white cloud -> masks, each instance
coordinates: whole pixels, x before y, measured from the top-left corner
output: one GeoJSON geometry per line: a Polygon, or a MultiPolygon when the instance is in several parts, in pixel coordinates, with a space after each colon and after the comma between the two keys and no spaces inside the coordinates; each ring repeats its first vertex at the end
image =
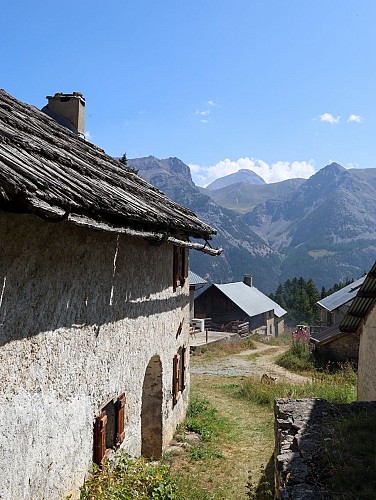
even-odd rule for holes
{"type": "Polygon", "coordinates": [[[89,141],[92,140],[92,136],[91,131],[87,130],[84,134],[85,139],[89,141]]]}
{"type": "Polygon", "coordinates": [[[348,119],[347,121],[350,122],[361,123],[363,119],[362,118],[360,115],[352,114],[351,114],[348,119]]]}
{"type": "Polygon", "coordinates": [[[315,173],[313,160],[305,161],[292,161],[294,162],[279,161],[269,164],[262,160],[245,157],[239,158],[236,162],[229,159],[225,159],[212,166],[203,166],[191,164],[189,166],[191,170],[193,179],[195,183],[201,186],[206,186],[216,179],[236,172],[241,169],[248,169],[253,171],[259,175],[268,183],[277,182],[293,178],[308,178],[315,173]]]}
{"type": "Polygon", "coordinates": [[[360,168],[360,164],[356,162],[354,163],[348,162],[350,163],[342,164],[341,164],[344,168],[349,169],[353,169],[360,168]]]}
{"type": "MultiPolygon", "coordinates": [[[[218,107],[216,103],[211,99],[209,99],[203,107],[202,109],[198,109],[192,114],[197,116],[198,117],[209,117],[213,111],[213,107],[218,107]]],[[[200,123],[208,123],[209,119],[203,119],[199,118],[200,123]]]]}
{"type": "Polygon", "coordinates": [[[335,117],[335,116],[329,113],[325,113],[319,116],[320,120],[320,121],[329,123],[333,125],[334,124],[338,124],[340,120],[341,117],[339,116],[335,117]]]}

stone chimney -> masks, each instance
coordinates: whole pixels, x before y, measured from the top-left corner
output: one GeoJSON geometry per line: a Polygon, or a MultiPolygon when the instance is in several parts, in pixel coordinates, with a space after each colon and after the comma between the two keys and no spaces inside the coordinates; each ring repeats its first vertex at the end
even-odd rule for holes
{"type": "Polygon", "coordinates": [[[74,92],[71,94],[57,93],[53,96],[45,96],[48,100],[48,105],[43,108],[43,110],[61,124],[68,127],[71,130],[81,136],[84,136],[85,118],[85,100],[83,96],[80,92],[74,92]],[[62,117],[62,121],[58,119],[62,117]],[[63,123],[67,121],[70,123],[63,123]]]}
{"type": "Polygon", "coordinates": [[[249,286],[252,287],[253,285],[253,279],[251,274],[246,274],[248,275],[244,275],[243,282],[244,283],[249,286]]]}

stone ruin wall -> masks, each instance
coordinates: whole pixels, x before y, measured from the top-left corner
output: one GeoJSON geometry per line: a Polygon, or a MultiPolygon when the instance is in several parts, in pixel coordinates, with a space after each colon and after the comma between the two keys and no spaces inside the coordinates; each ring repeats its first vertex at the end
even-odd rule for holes
{"type": "Polygon", "coordinates": [[[328,493],[322,485],[322,477],[327,471],[327,467],[323,465],[322,454],[320,450],[323,441],[328,441],[335,447],[335,436],[333,436],[333,428],[337,419],[343,417],[346,413],[365,409],[376,413],[376,402],[357,402],[349,404],[333,404],[321,399],[299,399],[281,398],[275,400],[274,410],[275,416],[275,498],[283,500],[316,500],[322,498],[329,498],[328,493]]]}
{"type": "Polygon", "coordinates": [[[2,423],[0,430],[0,489],[3,500],[19,498],[52,499],[63,497],[81,484],[91,464],[93,447],[93,420],[106,403],[125,392],[127,400],[125,411],[125,440],[122,446],[131,454],[139,454],[141,443],[140,419],[143,379],[148,363],[153,356],[158,355],[162,364],[163,392],[163,445],[171,439],[176,425],[183,419],[188,402],[189,384],[172,412],[172,377],[173,357],[180,345],[189,341],[189,293],[188,284],[174,293],[172,287],[172,247],[167,245],[153,246],[143,240],[79,228],[65,222],[51,223],[29,215],[7,214],[0,212],[0,419],[2,423]],[[182,318],[186,318],[181,335],[176,339],[176,333],[182,318]]]}

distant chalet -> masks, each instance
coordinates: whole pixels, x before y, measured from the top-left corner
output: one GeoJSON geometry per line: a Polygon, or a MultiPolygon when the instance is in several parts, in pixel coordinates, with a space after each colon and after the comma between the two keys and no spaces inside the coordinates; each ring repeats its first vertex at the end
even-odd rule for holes
{"type": "Polygon", "coordinates": [[[216,230],[199,220],[192,211],[177,204],[97,147],[64,128],[44,113],[34,107],[19,101],[0,89],[0,209],[20,213],[33,213],[47,220],[54,222],[65,220],[77,225],[90,227],[99,230],[127,234],[157,242],[169,242],[179,246],[196,249],[212,255],[221,253],[206,243],[189,242],[189,237],[209,241],[216,230]]]}

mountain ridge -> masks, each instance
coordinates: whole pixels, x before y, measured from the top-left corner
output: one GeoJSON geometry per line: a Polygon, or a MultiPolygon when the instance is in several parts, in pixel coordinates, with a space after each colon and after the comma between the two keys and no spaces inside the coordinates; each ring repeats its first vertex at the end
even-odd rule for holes
{"type": "Polygon", "coordinates": [[[241,169],[234,173],[230,174],[216,179],[205,188],[208,190],[216,190],[236,184],[240,182],[243,183],[247,183],[253,185],[261,185],[266,184],[265,180],[260,176],[251,170],[249,169],[241,169]]]}
{"type": "MultiPolygon", "coordinates": [[[[139,175],[179,203],[193,210],[199,218],[217,228],[219,234],[213,241],[214,246],[219,245],[224,248],[223,255],[217,259],[191,252],[191,269],[210,281],[220,283],[241,280],[244,274],[253,273],[255,285],[265,293],[274,291],[278,284],[296,276],[313,279],[318,287],[330,288],[334,283],[349,278],[357,278],[374,263],[376,252],[376,172],[370,172],[347,170],[337,163],[333,163],[316,172],[310,179],[298,182],[284,194],[273,197],[256,204],[251,210],[243,214],[219,205],[210,195],[211,191],[195,186],[188,167],[180,159],[172,157],[162,160],[152,157],[129,160],[129,164],[139,170],[139,175]]],[[[269,189],[261,184],[250,189],[269,189]]]]}

